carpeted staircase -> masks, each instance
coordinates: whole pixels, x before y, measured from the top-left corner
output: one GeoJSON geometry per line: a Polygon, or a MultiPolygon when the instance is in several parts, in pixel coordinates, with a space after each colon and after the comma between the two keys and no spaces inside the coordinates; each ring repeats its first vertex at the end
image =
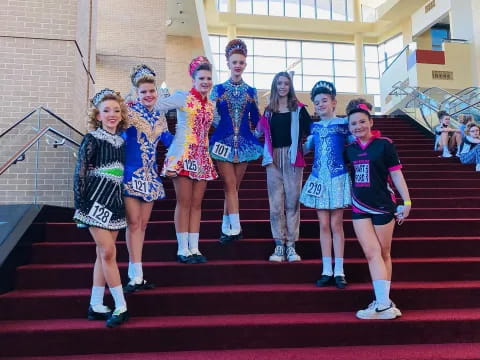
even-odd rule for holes
{"type": "MultiPolygon", "coordinates": [[[[395,141],[413,201],[411,218],[395,230],[393,248],[393,276],[392,297],[404,315],[394,321],[368,321],[355,319],[354,312],[369,304],[373,296],[366,262],[353,233],[350,210],[345,212],[346,255],[345,271],[350,284],[346,290],[314,287],[321,270],[316,212],[302,207],[301,238],[296,248],[304,260],[299,263],[270,263],[266,260],[273,250],[270,230],[265,170],[258,163],[250,164],[240,191],[241,216],[245,240],[225,246],[218,243],[223,195],[221,180],[209,183],[203,206],[200,249],[209,259],[208,264],[188,265],[175,263],[176,243],[173,221],[174,195],[172,184],[166,180],[168,199],[156,203],[148,229],[144,251],[144,272],[147,279],[156,283],[158,288],[128,296],[127,300],[132,319],[121,328],[106,329],[104,323],[86,321],[95,249],[87,230],[78,230],[71,221],[71,211],[55,208],[39,217],[28,233],[36,240],[31,252],[31,263],[17,268],[16,289],[0,296],[0,357],[47,357],[51,359],[230,359],[357,359],[480,359],[480,177],[471,166],[462,165],[455,159],[440,159],[432,150],[433,142],[407,120],[396,118],[377,118],[374,126],[395,141]]],[[[123,234],[118,243],[118,258],[122,274],[126,275],[127,253],[123,234]]]]}

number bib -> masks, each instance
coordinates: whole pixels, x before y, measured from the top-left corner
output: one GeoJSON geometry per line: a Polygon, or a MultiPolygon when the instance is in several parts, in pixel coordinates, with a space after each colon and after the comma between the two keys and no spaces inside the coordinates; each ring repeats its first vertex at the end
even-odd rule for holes
{"type": "Polygon", "coordinates": [[[215,143],[212,150],[212,154],[226,159],[228,158],[230,154],[232,149],[231,147],[218,142],[215,142],[215,143]]]}
{"type": "Polygon", "coordinates": [[[106,226],[108,225],[113,214],[112,211],[111,211],[99,203],[95,202],[90,210],[90,211],[87,216],[91,217],[93,219],[102,225],[106,226]]]}
{"type": "Polygon", "coordinates": [[[132,180],[132,188],[136,191],[145,194],[149,194],[149,187],[150,183],[147,181],[142,180],[138,178],[133,177],[132,180]]]}
{"type": "Polygon", "coordinates": [[[355,175],[355,186],[360,187],[369,187],[370,185],[370,164],[368,160],[360,160],[362,161],[357,161],[354,163],[355,175]]]}
{"type": "Polygon", "coordinates": [[[198,168],[197,161],[193,159],[185,159],[183,163],[184,167],[185,170],[193,173],[197,173],[198,172],[198,168]]]}
{"type": "Polygon", "coordinates": [[[313,183],[313,182],[308,184],[306,194],[312,196],[316,197],[320,197],[322,188],[320,183],[313,183]]]}

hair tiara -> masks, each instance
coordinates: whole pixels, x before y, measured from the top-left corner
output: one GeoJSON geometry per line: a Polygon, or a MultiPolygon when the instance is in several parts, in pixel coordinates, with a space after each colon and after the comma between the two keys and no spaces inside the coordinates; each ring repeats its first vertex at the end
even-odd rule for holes
{"type": "Polygon", "coordinates": [[[227,59],[228,60],[233,53],[239,53],[245,56],[246,58],[247,54],[247,47],[243,40],[237,39],[232,39],[226,46],[225,51],[225,55],[227,59]]]}
{"type": "Polygon", "coordinates": [[[98,106],[103,100],[105,96],[110,95],[119,95],[115,91],[111,89],[106,88],[104,89],[95,94],[91,101],[93,105],[97,108],[98,108],[98,106]]]}
{"type": "Polygon", "coordinates": [[[137,67],[134,70],[131,76],[131,81],[134,87],[137,83],[140,78],[144,76],[150,76],[155,78],[156,74],[153,69],[152,69],[148,66],[144,64],[142,64],[137,67]]]}
{"type": "Polygon", "coordinates": [[[199,66],[203,64],[210,64],[210,62],[206,57],[202,56],[198,56],[191,61],[189,67],[189,73],[192,78],[193,76],[193,75],[199,66]]]}
{"type": "Polygon", "coordinates": [[[319,94],[328,94],[333,96],[334,98],[336,95],[336,89],[333,83],[327,81],[321,80],[320,79],[313,87],[311,91],[311,98],[313,102],[315,96],[319,94]]]}

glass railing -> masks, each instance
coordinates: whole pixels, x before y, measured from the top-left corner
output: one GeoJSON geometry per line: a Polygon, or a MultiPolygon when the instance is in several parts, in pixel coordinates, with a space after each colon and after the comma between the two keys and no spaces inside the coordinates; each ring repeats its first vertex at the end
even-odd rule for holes
{"type": "Polygon", "coordinates": [[[49,110],[43,108],[39,108],[0,134],[0,189],[0,204],[18,204],[22,203],[45,204],[63,206],[73,206],[73,174],[76,162],[76,153],[84,135],[49,110]]]}

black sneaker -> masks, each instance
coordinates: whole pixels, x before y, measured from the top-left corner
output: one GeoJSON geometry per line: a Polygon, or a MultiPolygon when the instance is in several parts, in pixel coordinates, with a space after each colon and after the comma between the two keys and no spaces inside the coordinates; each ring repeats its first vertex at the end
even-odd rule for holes
{"type": "Polygon", "coordinates": [[[231,238],[233,237],[224,233],[222,231],[219,238],[219,241],[221,244],[225,244],[230,243],[233,239],[231,238]]]}
{"type": "Polygon", "coordinates": [[[322,287],[330,285],[332,285],[334,280],[333,276],[325,275],[321,275],[321,278],[315,282],[317,287],[322,287]]]}
{"type": "Polygon", "coordinates": [[[132,293],[141,290],[155,289],[155,284],[145,281],[147,280],[141,280],[143,281],[139,284],[138,284],[132,279],[127,285],[123,287],[124,294],[125,293],[132,293]]]}
{"type": "Polygon", "coordinates": [[[129,320],[129,314],[127,310],[124,311],[124,312],[117,314],[116,315],[114,311],[111,316],[106,322],[106,326],[110,328],[114,328],[120,325],[129,320]]]}
{"type": "Polygon", "coordinates": [[[182,255],[177,255],[177,262],[187,264],[195,264],[196,262],[195,258],[191,255],[186,256],[182,255]]]}
{"type": "Polygon", "coordinates": [[[90,320],[108,320],[110,317],[112,313],[111,311],[105,312],[98,312],[94,311],[91,305],[90,305],[88,309],[87,315],[87,319],[90,320]]]}
{"type": "Polygon", "coordinates": [[[339,275],[334,277],[335,286],[339,289],[344,289],[347,285],[348,283],[346,281],[344,276],[343,275],[339,275]]]}
{"type": "Polygon", "coordinates": [[[240,233],[235,235],[232,235],[230,236],[231,240],[229,241],[238,241],[243,239],[243,235],[241,230],[240,233]]]}
{"type": "Polygon", "coordinates": [[[196,253],[198,254],[193,254],[192,256],[195,262],[193,263],[197,264],[201,263],[205,263],[207,262],[207,258],[203,255],[200,253],[196,253]]]}

